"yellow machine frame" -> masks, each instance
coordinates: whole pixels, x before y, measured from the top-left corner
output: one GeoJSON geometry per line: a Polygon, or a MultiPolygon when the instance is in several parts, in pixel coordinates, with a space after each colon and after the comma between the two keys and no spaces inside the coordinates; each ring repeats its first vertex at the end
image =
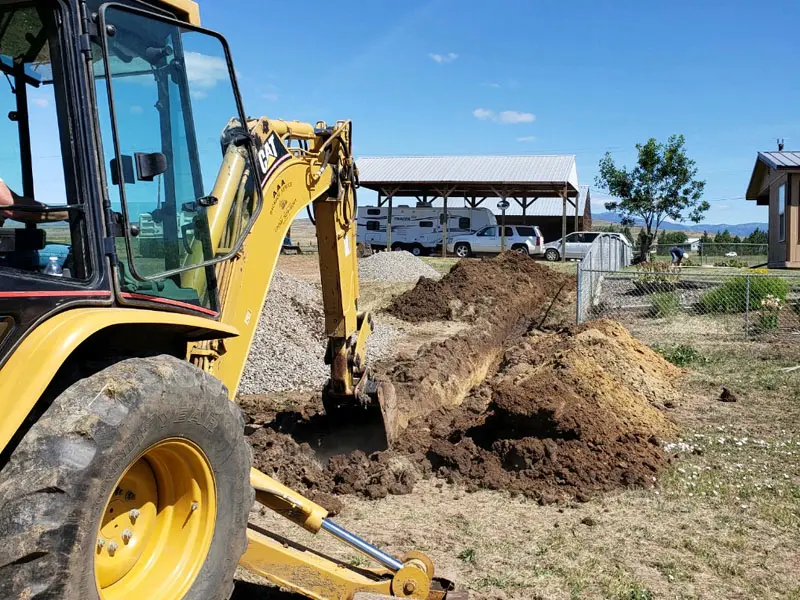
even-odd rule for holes
{"type": "MultiPolygon", "coordinates": [[[[368,377],[365,355],[367,339],[373,328],[372,316],[358,311],[359,285],[356,253],[355,192],[357,173],[352,153],[351,122],[342,121],[329,128],[325,123],[310,124],[262,118],[248,120],[245,128],[262,149],[276,139],[289,153],[281,162],[266,153],[258,157],[268,174],[260,183],[263,202],[241,250],[229,260],[216,264],[222,310],[217,320],[172,312],[106,306],[66,310],[40,324],[22,341],[0,373],[0,450],[7,446],[59,370],[72,353],[95,334],[115,325],[142,325],[171,329],[187,340],[186,359],[223,382],[234,400],[287,230],[298,213],[312,204],[315,218],[328,349],[331,377],[327,392],[342,397],[360,398],[368,377]]],[[[239,564],[281,586],[319,600],[350,599],[359,591],[430,600],[445,598],[450,588],[434,585],[432,561],[417,552],[406,555],[399,570],[355,568],[250,525],[248,532],[248,547],[239,564]]],[[[218,248],[242,183],[247,176],[258,177],[258,173],[248,173],[247,147],[229,144],[211,194],[219,201],[206,212],[215,256],[226,249],[218,248]]],[[[258,502],[315,534],[322,529],[328,514],[325,509],[254,469],[249,478],[258,502]]],[[[192,25],[199,25],[199,5],[189,0],[162,0],[152,3],[170,6],[192,25]]],[[[182,273],[182,285],[204,292],[205,278],[196,276],[196,270],[182,273]]],[[[193,251],[203,252],[198,240],[193,251]]]]}

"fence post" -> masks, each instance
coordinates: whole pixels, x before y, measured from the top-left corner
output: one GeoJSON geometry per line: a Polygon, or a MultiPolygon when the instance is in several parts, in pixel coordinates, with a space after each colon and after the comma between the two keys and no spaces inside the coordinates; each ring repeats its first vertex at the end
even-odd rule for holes
{"type": "Polygon", "coordinates": [[[581,299],[582,275],[582,260],[579,260],[577,267],[577,280],[576,303],[576,324],[580,324],[582,322],[581,318],[582,314],[581,299]]]}
{"type": "Polygon", "coordinates": [[[745,314],[746,318],[745,327],[745,338],[749,340],[750,316],[750,301],[751,281],[751,277],[748,273],[746,276],[746,307],[745,314]]]}

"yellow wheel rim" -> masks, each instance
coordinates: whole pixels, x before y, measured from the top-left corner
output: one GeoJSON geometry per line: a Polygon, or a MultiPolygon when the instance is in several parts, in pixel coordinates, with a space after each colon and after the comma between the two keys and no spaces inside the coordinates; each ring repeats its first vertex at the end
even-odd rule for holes
{"type": "Polygon", "coordinates": [[[134,460],[119,480],[107,502],[98,531],[95,545],[94,566],[97,589],[102,600],[122,600],[136,598],[151,600],[181,600],[189,590],[205,562],[213,536],[217,509],[216,486],[209,461],[200,448],[188,440],[175,438],[162,441],[151,447],[134,460]]]}

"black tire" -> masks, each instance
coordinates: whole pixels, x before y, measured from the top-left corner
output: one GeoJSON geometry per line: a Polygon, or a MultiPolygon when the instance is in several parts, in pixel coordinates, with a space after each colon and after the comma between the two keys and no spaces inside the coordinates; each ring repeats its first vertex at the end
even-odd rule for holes
{"type": "Polygon", "coordinates": [[[548,248],[545,253],[545,260],[553,262],[560,260],[560,253],[556,250],[552,248],[548,248]]]}
{"type": "Polygon", "coordinates": [[[419,244],[412,244],[409,249],[409,252],[415,256],[420,257],[418,256],[422,256],[426,253],[425,252],[424,248],[419,244]]]}
{"type": "Polygon", "coordinates": [[[471,249],[469,244],[464,242],[456,243],[454,247],[454,254],[461,258],[465,258],[471,256],[471,249]]]}
{"type": "Polygon", "coordinates": [[[529,256],[528,247],[523,244],[516,244],[512,246],[511,250],[518,253],[528,256],[529,256]]]}
{"type": "Polygon", "coordinates": [[[114,488],[130,462],[163,439],[189,440],[202,450],[214,475],[218,499],[214,530],[208,553],[184,600],[227,600],[232,592],[234,571],[246,546],[246,526],[254,495],[248,481],[252,453],[244,438],[244,420],[240,409],[228,399],[224,384],[184,361],[167,355],[123,360],[78,382],[62,393],[24,436],[0,474],[0,599],[9,600],[22,598],[33,600],[98,600],[94,566],[98,527],[114,488]]]}

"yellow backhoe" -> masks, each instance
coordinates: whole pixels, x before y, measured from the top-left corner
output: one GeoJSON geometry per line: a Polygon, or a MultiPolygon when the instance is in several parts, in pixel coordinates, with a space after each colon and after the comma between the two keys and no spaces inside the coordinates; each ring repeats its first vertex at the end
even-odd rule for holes
{"type": "MultiPolygon", "coordinates": [[[[372,380],[364,355],[374,318],[360,310],[355,234],[357,172],[352,155],[352,123],[309,124],[246,116],[225,38],[200,28],[198,5],[188,0],[36,0],[1,0],[0,5],[0,110],[9,116],[0,123],[0,497],[0,595],[2,599],[124,600],[222,600],[229,597],[237,564],[287,589],[319,600],[356,598],[365,594],[422,599],[465,598],[451,582],[435,577],[432,561],[418,552],[393,557],[332,522],[324,509],[252,467],[241,411],[233,401],[287,230],[298,212],[311,206],[316,226],[331,376],[323,394],[326,410],[367,406],[382,410],[390,442],[397,431],[392,386],[372,380]],[[247,523],[254,500],[313,533],[324,531],[373,559],[374,568],[354,567],[247,523]]],[[[272,59],[272,46],[265,45],[265,63],[272,59]]]]}

